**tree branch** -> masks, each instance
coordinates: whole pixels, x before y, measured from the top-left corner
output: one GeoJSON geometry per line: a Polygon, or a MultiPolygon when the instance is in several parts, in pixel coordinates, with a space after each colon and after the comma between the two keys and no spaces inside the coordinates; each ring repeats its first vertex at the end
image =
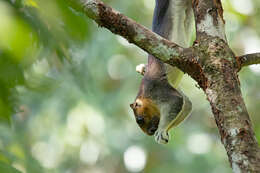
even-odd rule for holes
{"type": "Polygon", "coordinates": [[[193,6],[196,22],[198,51],[201,55],[199,60],[203,61],[202,67],[207,82],[205,92],[210,103],[221,138],[221,140],[227,152],[228,157],[234,173],[243,173],[247,172],[256,173],[260,172],[260,149],[253,130],[251,121],[242,97],[239,80],[237,76],[237,72],[238,66],[234,54],[227,44],[226,42],[224,26],[224,21],[222,17],[223,12],[221,2],[220,0],[193,0],[193,6]]]}
{"type": "Polygon", "coordinates": [[[238,61],[239,61],[241,67],[244,67],[250,65],[256,64],[260,64],[260,53],[255,53],[251,54],[248,54],[241,56],[238,57],[238,61]]]}
{"type": "Polygon", "coordinates": [[[120,35],[129,41],[129,42],[134,44],[156,57],[165,62],[172,58],[180,58],[183,54],[184,48],[181,47],[167,40],[151,31],[145,27],[139,24],[127,17],[116,11],[99,0],[75,0],[83,6],[83,12],[89,17],[95,21],[99,26],[104,27],[108,29],[112,32],[116,34],[120,35]]]}
{"type": "Polygon", "coordinates": [[[193,0],[193,9],[195,17],[196,31],[197,40],[200,40],[201,35],[205,34],[212,37],[217,37],[226,41],[225,30],[225,22],[223,18],[223,11],[222,6],[220,0],[210,0],[206,1],[202,0],[193,0]]]}

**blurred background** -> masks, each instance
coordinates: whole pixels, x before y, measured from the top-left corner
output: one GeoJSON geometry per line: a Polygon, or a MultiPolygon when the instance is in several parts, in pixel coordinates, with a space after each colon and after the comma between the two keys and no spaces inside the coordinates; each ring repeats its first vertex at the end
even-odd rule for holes
{"type": "MultiPolygon", "coordinates": [[[[114,35],[106,29],[102,28],[82,14],[73,10],[65,0],[0,0],[0,173],[14,172],[31,173],[126,173],[130,172],[159,173],[175,172],[182,173],[231,173],[225,150],[221,143],[217,128],[208,103],[202,91],[190,77],[186,75],[180,85],[193,102],[193,111],[190,117],[178,127],[171,131],[171,139],[169,145],[160,145],[155,142],[153,137],[144,135],[135,122],[133,114],[129,106],[134,100],[142,77],[135,72],[135,66],[147,61],[147,54],[121,37],[114,35]]],[[[260,51],[260,0],[223,0],[224,14],[226,22],[226,31],[228,40],[231,47],[237,55],[260,51]]],[[[256,137],[260,142],[260,65],[253,65],[242,70],[240,76],[242,92],[256,132],[256,137]]],[[[151,28],[152,15],[154,6],[154,0],[133,0],[129,1],[115,0],[105,0],[109,5],[147,27],[151,28]]]]}

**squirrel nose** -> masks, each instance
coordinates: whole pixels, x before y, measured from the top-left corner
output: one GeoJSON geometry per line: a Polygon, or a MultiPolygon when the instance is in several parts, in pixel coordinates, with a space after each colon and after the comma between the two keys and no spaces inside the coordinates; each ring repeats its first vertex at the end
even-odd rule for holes
{"type": "Polygon", "coordinates": [[[157,129],[156,127],[151,127],[148,131],[149,136],[150,135],[153,135],[157,129]]]}

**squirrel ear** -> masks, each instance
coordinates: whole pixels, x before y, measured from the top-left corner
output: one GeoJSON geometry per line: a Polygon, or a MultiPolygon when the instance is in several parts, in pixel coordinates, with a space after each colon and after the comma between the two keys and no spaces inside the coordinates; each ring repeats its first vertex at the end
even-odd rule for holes
{"type": "Polygon", "coordinates": [[[130,104],[130,106],[133,110],[134,108],[134,103],[130,104]]]}

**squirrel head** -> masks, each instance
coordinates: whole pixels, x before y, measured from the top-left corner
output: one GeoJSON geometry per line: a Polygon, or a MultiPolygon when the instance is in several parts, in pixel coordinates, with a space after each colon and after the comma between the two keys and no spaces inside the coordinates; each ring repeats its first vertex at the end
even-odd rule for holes
{"type": "Polygon", "coordinates": [[[130,104],[130,106],[133,110],[135,117],[137,123],[142,130],[148,135],[153,135],[155,132],[157,130],[160,119],[160,114],[159,110],[157,106],[151,99],[147,98],[137,98],[134,103],[130,104]]]}

